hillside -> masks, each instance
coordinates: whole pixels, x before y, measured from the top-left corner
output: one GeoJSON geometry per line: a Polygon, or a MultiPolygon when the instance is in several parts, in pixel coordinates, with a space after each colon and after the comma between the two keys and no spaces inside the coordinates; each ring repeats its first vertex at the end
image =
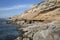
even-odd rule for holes
{"type": "Polygon", "coordinates": [[[25,12],[20,15],[14,16],[12,17],[13,21],[14,19],[17,20],[15,19],[19,20],[21,19],[30,20],[38,20],[39,21],[40,20],[47,21],[60,20],[59,16],[60,18],[60,1],[58,0],[53,0],[49,1],[51,0],[47,0],[45,1],[44,1],[35,5],[33,5],[30,9],[25,11],[25,12]]]}
{"type": "Polygon", "coordinates": [[[19,39],[23,40],[60,40],[59,36],[60,38],[59,34],[60,36],[60,0],[46,0],[42,2],[34,5],[30,8],[24,12],[20,15],[14,16],[10,18],[12,21],[18,25],[19,25],[18,29],[24,32],[23,35],[22,39],[21,39],[20,35],[16,40],[21,40],[19,39]]]}

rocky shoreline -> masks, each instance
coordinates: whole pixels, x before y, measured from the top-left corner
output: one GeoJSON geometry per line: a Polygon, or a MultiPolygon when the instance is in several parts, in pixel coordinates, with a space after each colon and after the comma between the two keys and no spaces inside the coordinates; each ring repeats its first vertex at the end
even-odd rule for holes
{"type": "MultiPolygon", "coordinates": [[[[46,23],[39,23],[29,24],[29,26],[25,27],[20,28],[22,27],[18,28],[21,32],[22,29],[23,33],[22,36],[19,37],[15,40],[57,40],[60,36],[59,37],[60,33],[59,34],[60,30],[60,21],[52,21],[54,22],[46,23]]],[[[28,25],[28,24],[27,23],[27,25],[28,25]]]]}
{"type": "Polygon", "coordinates": [[[14,23],[18,25],[18,27],[19,25],[18,30],[23,32],[22,36],[17,37],[15,40],[60,40],[59,36],[60,38],[60,1],[58,0],[47,0],[45,1],[32,6],[29,10],[25,11],[23,14],[11,17],[10,19],[12,20],[12,23],[14,23]]]}

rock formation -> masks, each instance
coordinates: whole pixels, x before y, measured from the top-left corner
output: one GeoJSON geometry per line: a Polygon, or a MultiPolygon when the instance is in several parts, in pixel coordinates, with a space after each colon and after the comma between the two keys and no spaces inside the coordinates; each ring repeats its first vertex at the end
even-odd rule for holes
{"type": "Polygon", "coordinates": [[[51,21],[56,20],[57,17],[57,20],[60,20],[59,18],[60,16],[59,17],[60,13],[60,1],[58,0],[47,0],[45,1],[44,1],[35,5],[34,5],[28,10],[27,10],[22,14],[21,15],[12,17],[13,21],[14,19],[17,20],[21,20],[22,19],[29,20],[42,21],[49,21],[47,22],[51,21]]]}
{"type": "Polygon", "coordinates": [[[46,0],[42,2],[32,6],[29,10],[27,10],[23,13],[20,15],[14,16],[9,19],[12,19],[13,22],[20,26],[21,27],[17,29],[24,31],[23,35],[23,39],[21,40],[60,40],[59,36],[60,38],[60,0],[46,0]]]}

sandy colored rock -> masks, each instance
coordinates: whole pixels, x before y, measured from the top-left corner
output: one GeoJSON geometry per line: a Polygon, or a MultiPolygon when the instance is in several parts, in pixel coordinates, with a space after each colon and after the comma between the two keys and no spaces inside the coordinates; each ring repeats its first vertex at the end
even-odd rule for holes
{"type": "Polygon", "coordinates": [[[35,5],[34,5],[29,9],[25,11],[25,12],[20,15],[14,16],[10,18],[14,21],[12,22],[16,22],[15,23],[22,26],[21,28],[18,28],[24,32],[23,37],[24,37],[23,40],[30,40],[30,38],[33,40],[60,40],[60,35],[59,37],[60,33],[60,0],[47,0],[45,1],[44,1],[35,5]],[[24,27],[23,28],[23,26],[24,26],[24,27]],[[27,38],[26,39],[26,37],[27,37],[27,38]]]}
{"type": "Polygon", "coordinates": [[[39,20],[37,21],[41,20],[39,21],[44,20],[46,22],[48,22],[56,20],[60,20],[59,16],[60,18],[60,1],[58,0],[47,0],[45,1],[44,1],[35,5],[33,5],[30,9],[25,11],[23,14],[11,17],[11,19],[16,20],[24,19],[27,20],[39,20]]]}

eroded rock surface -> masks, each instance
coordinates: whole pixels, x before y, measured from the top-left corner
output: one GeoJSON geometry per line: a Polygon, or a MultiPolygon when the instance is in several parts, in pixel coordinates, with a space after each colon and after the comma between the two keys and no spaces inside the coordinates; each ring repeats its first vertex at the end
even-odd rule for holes
{"type": "Polygon", "coordinates": [[[23,14],[11,17],[11,18],[13,21],[20,20],[28,20],[33,21],[31,20],[36,21],[40,21],[41,23],[41,20],[48,22],[52,21],[57,20],[60,20],[59,16],[60,18],[60,0],[47,0],[42,2],[32,6],[29,10],[26,10],[23,14]],[[56,19],[56,18],[57,18],[58,19],[56,19]]]}
{"type": "Polygon", "coordinates": [[[23,38],[22,40],[60,40],[60,0],[47,0],[45,1],[44,1],[35,5],[33,5],[30,9],[25,11],[23,14],[11,17],[12,21],[18,25],[21,27],[17,29],[24,31],[22,32],[24,32],[23,35],[22,39],[23,38]]]}

